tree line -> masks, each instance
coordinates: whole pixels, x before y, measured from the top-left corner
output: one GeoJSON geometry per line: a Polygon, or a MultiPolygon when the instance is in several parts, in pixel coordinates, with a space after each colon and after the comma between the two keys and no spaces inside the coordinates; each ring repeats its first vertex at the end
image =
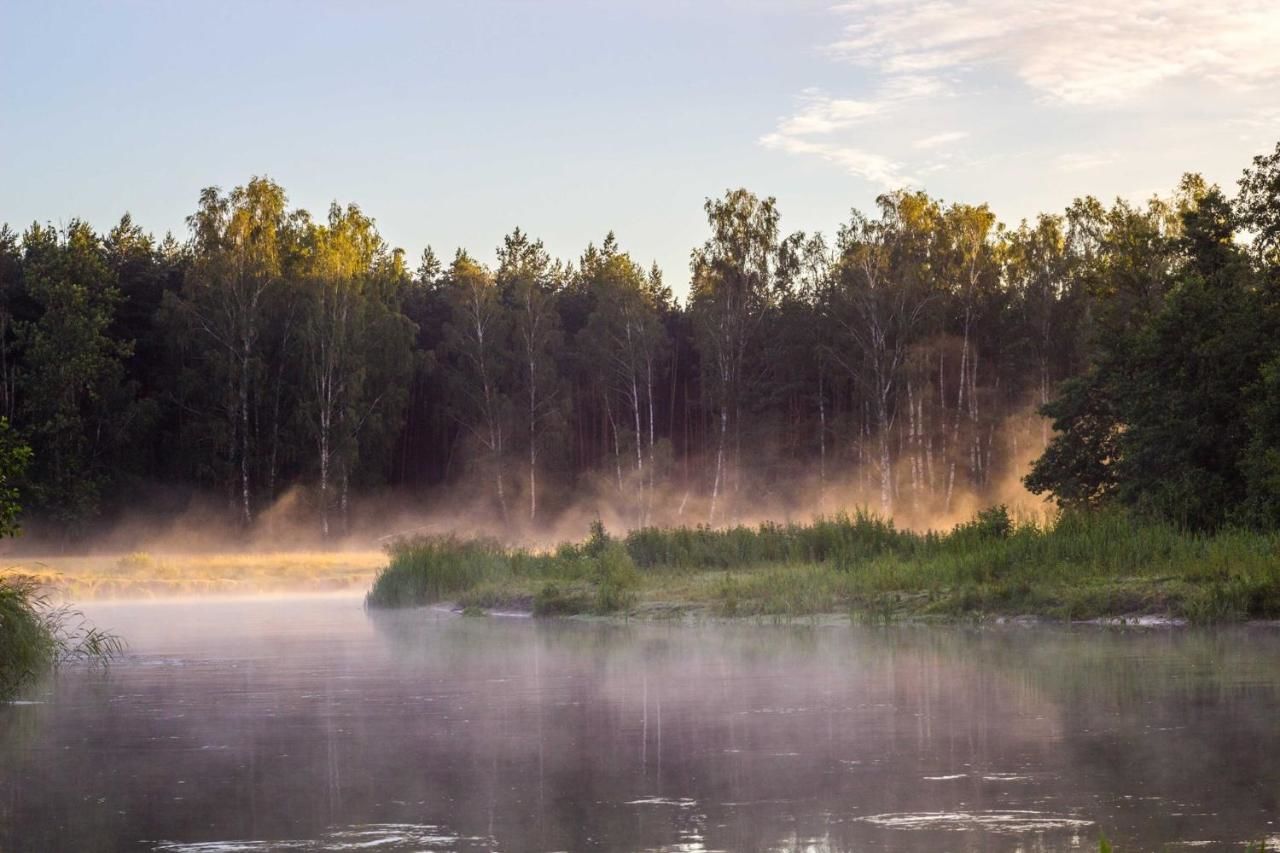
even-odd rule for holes
{"type": "Polygon", "coordinates": [[[657,266],[645,267],[609,233],[571,260],[553,259],[542,242],[518,228],[504,237],[491,264],[460,248],[447,263],[428,248],[414,264],[380,237],[374,220],[355,204],[333,205],[322,219],[289,205],[283,188],[262,176],[230,191],[203,190],[184,237],[155,239],[127,215],[101,234],[83,221],[0,230],[0,416],[33,452],[17,482],[31,515],[70,537],[89,533],[132,505],[180,506],[194,495],[216,495],[227,517],[247,527],[285,494],[301,494],[319,535],[344,533],[356,497],[391,489],[407,498],[460,494],[511,529],[535,529],[584,499],[611,505],[626,524],[731,522],[760,505],[798,507],[856,500],[900,517],[945,518],[967,497],[996,501],[1031,466],[1026,485],[1065,504],[1123,503],[1197,527],[1280,522],[1280,146],[1247,168],[1234,197],[1189,174],[1170,196],[1137,203],[1080,198],[1064,211],[1006,227],[986,205],[949,204],[918,190],[884,194],[870,213],[856,211],[830,235],[783,232],[776,202],[738,188],[706,202],[707,234],[691,253],[689,295],[677,301],[657,266]]]}

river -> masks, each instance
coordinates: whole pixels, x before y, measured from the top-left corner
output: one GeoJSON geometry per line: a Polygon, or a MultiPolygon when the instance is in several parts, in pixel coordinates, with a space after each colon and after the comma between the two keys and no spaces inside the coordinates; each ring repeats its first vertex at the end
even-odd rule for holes
{"type": "Polygon", "coordinates": [[[509,850],[761,850],[1012,851],[1095,849],[1102,831],[1122,850],[1280,839],[1280,631],[1263,625],[1222,630],[729,624],[690,625],[462,617],[438,610],[367,614],[358,597],[314,597],[89,604],[88,616],[129,640],[128,655],[106,671],[67,668],[0,709],[0,851],[509,850]]]}

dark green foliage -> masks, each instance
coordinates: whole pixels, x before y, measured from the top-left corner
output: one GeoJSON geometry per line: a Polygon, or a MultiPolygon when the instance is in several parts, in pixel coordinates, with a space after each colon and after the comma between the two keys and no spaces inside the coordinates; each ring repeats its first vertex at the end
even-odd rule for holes
{"type": "Polygon", "coordinates": [[[1245,521],[1263,529],[1280,529],[1280,355],[1276,357],[1261,368],[1259,381],[1249,389],[1248,429],[1249,441],[1241,466],[1246,484],[1247,495],[1242,514],[1245,521]]]}
{"type": "Polygon", "coordinates": [[[1025,479],[1027,489],[1037,494],[1051,492],[1062,506],[1095,506],[1111,496],[1116,486],[1116,475],[1112,466],[1118,456],[1118,442],[1122,429],[1113,392],[1107,385],[1106,378],[1096,368],[1081,376],[1065,381],[1060,388],[1058,397],[1040,408],[1041,414],[1051,419],[1056,434],[1025,479]]]}
{"type": "Polygon", "coordinates": [[[7,419],[0,417],[0,538],[19,535],[18,518],[22,509],[19,499],[19,490],[17,484],[25,474],[31,458],[31,449],[18,438],[10,427],[7,419]]]}
{"type": "Polygon", "coordinates": [[[952,533],[952,538],[961,538],[970,537],[978,540],[989,539],[1006,539],[1014,532],[1014,523],[1005,505],[998,505],[986,509],[980,510],[973,520],[956,526],[952,533]]]}
{"type": "Polygon", "coordinates": [[[1042,408],[1059,432],[1025,481],[1033,492],[1051,492],[1063,506],[1092,505],[1111,500],[1191,528],[1212,529],[1237,519],[1266,525],[1280,494],[1269,468],[1277,446],[1270,424],[1268,364],[1272,360],[1280,324],[1280,303],[1234,240],[1236,216],[1219,190],[1189,182],[1176,236],[1165,239],[1169,271],[1156,289],[1163,294],[1144,310],[1106,325],[1090,370],[1064,384],[1059,397],[1042,408]]]}
{"type": "Polygon", "coordinates": [[[1280,261],[1280,143],[1276,144],[1275,152],[1254,157],[1251,168],[1247,169],[1240,181],[1240,194],[1238,204],[1239,217],[1254,235],[1254,247],[1259,257],[1273,265],[1280,261]]]}
{"type": "Polygon", "coordinates": [[[97,513],[101,492],[112,479],[111,460],[128,439],[134,395],[123,365],[132,352],[132,342],[114,339],[110,332],[121,297],[100,240],[85,223],[74,220],[64,233],[35,226],[24,236],[24,288],[39,311],[37,318],[15,326],[25,366],[17,382],[22,401],[17,413],[36,452],[29,474],[30,502],[73,531],[97,513]]]}

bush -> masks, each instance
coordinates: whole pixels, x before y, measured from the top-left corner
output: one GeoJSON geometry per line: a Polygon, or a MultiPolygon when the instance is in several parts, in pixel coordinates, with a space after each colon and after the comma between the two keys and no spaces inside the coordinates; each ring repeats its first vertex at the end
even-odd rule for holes
{"type": "Polygon", "coordinates": [[[633,602],[634,596],[632,592],[639,584],[640,576],[632,559],[622,544],[610,542],[604,545],[595,561],[594,575],[593,579],[596,585],[596,611],[602,613],[609,613],[629,608],[633,602]]]}

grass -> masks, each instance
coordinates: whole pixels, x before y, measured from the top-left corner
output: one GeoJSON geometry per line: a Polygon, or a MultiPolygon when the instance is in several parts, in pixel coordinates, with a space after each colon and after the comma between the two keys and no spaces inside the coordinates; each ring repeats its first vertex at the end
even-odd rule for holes
{"type": "Polygon", "coordinates": [[[544,614],[635,612],[650,615],[695,611],[717,615],[786,618],[850,611],[873,623],[909,617],[975,618],[1026,615],[1072,620],[1148,615],[1181,618],[1198,623],[1280,617],[1280,534],[1229,529],[1209,536],[1115,512],[1067,514],[1050,523],[1016,522],[1003,507],[993,507],[947,532],[913,533],[863,511],[804,524],[764,524],[757,527],[642,529],[616,540],[595,524],[590,539],[543,552],[503,547],[494,542],[438,538],[407,540],[392,547],[389,565],[377,578],[366,600],[372,606],[411,606],[449,599],[477,609],[521,608],[544,614]]]}
{"type": "Polygon", "coordinates": [[[33,578],[63,599],[151,598],[201,594],[239,594],[285,592],[319,592],[366,589],[387,559],[381,551],[357,552],[277,552],[209,554],[154,554],[142,551],[123,555],[76,557],[54,557],[22,560],[9,569],[0,569],[0,576],[16,574],[33,578]]]}
{"type": "Polygon", "coordinates": [[[404,607],[454,599],[466,610],[529,608],[537,615],[564,615],[589,612],[605,614],[628,609],[635,604],[634,594],[642,578],[625,545],[609,537],[600,523],[594,524],[590,539],[580,544],[567,543],[548,553],[505,548],[491,539],[464,540],[453,537],[427,537],[403,541],[391,546],[389,566],[377,576],[365,600],[372,607],[404,607]]]}
{"type": "Polygon", "coordinates": [[[28,682],[60,664],[76,661],[95,663],[106,663],[123,651],[123,643],[119,638],[89,625],[78,610],[51,604],[40,583],[34,578],[14,575],[0,578],[0,699],[7,698],[28,682]]]}

